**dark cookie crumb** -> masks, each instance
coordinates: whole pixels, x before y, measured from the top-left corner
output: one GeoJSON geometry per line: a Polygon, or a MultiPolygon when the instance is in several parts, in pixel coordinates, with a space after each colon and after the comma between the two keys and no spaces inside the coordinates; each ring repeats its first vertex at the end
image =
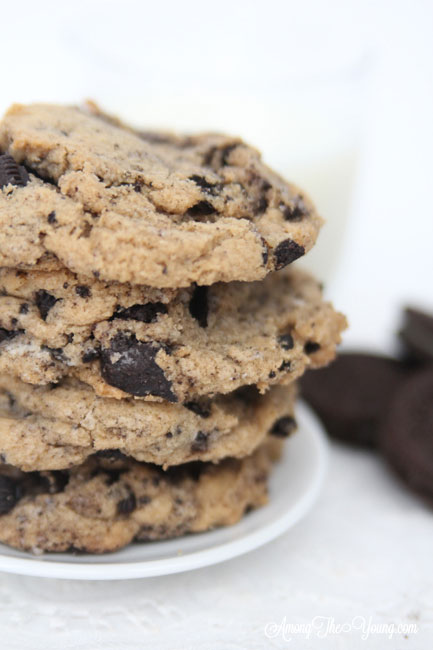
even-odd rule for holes
{"type": "Polygon", "coordinates": [[[269,258],[269,249],[267,244],[263,237],[262,239],[262,244],[263,248],[262,249],[262,253],[263,265],[266,266],[269,258]]]}
{"type": "Polygon", "coordinates": [[[28,313],[29,309],[29,304],[27,303],[23,303],[20,305],[19,312],[20,314],[24,315],[28,313]]]}
{"type": "Polygon", "coordinates": [[[312,354],[318,351],[321,347],[319,343],[314,341],[307,341],[304,346],[304,350],[306,354],[312,354]]]}
{"type": "Polygon", "coordinates": [[[82,298],[87,298],[91,297],[91,292],[90,288],[85,285],[77,285],[75,288],[76,294],[82,298]]]}
{"type": "Polygon", "coordinates": [[[117,513],[120,515],[127,515],[131,513],[136,509],[137,505],[135,494],[131,490],[128,496],[117,503],[117,513]]]}
{"type": "Polygon", "coordinates": [[[278,341],[280,345],[284,350],[288,350],[293,349],[294,345],[294,342],[293,337],[290,333],[286,333],[286,334],[281,335],[278,337],[278,341]]]}
{"type": "Polygon", "coordinates": [[[237,143],[230,145],[221,150],[221,164],[224,166],[229,165],[229,159],[232,152],[238,147],[238,143],[237,143]]]}
{"type": "Polygon", "coordinates": [[[203,418],[208,418],[211,414],[211,407],[210,402],[203,400],[199,401],[201,402],[195,401],[191,401],[184,403],[184,407],[198,415],[203,418]]]}
{"type": "Polygon", "coordinates": [[[304,202],[302,196],[297,196],[292,205],[282,205],[281,207],[285,221],[296,222],[302,221],[303,218],[308,215],[308,210],[304,202]]]}
{"type": "Polygon", "coordinates": [[[191,452],[195,453],[198,452],[205,452],[208,448],[208,434],[201,431],[199,431],[196,436],[191,446],[191,452]]]}
{"type": "Polygon", "coordinates": [[[5,328],[0,328],[0,343],[4,342],[6,340],[10,340],[22,333],[22,330],[12,330],[12,331],[4,329],[5,328]]]}
{"type": "Polygon", "coordinates": [[[83,353],[82,358],[82,362],[85,363],[89,363],[99,358],[100,354],[99,350],[95,349],[90,349],[83,353]]]}
{"type": "Polygon", "coordinates": [[[42,344],[41,349],[48,352],[53,360],[58,361],[62,363],[66,363],[67,362],[67,358],[64,352],[63,348],[52,348],[48,346],[42,344]]]}
{"type": "Polygon", "coordinates": [[[35,295],[35,299],[36,305],[39,311],[41,318],[45,321],[49,312],[58,300],[55,296],[42,289],[37,291],[35,295]]]}
{"type": "Polygon", "coordinates": [[[208,286],[196,286],[189,303],[189,311],[192,317],[196,319],[201,328],[206,328],[208,324],[208,313],[209,309],[208,300],[208,286]]]}
{"type": "Polygon", "coordinates": [[[282,438],[288,437],[292,432],[296,430],[297,424],[295,418],[291,416],[285,416],[278,419],[271,428],[270,433],[274,436],[282,438]]]}
{"type": "Polygon", "coordinates": [[[57,223],[56,213],[55,211],[51,211],[48,216],[47,219],[47,220],[49,224],[53,224],[57,223]]]}
{"type": "Polygon", "coordinates": [[[281,242],[274,250],[275,270],[279,270],[283,268],[305,254],[305,250],[304,247],[298,244],[294,240],[288,239],[281,242]]]}
{"type": "Polygon", "coordinates": [[[128,308],[122,308],[118,306],[110,320],[116,319],[116,318],[124,320],[134,320],[146,323],[155,322],[160,314],[167,314],[167,306],[160,302],[155,302],[157,303],[135,304],[128,308]]]}
{"type": "Polygon", "coordinates": [[[213,183],[211,183],[204,178],[204,177],[197,175],[193,175],[188,179],[192,181],[202,189],[212,194],[216,192],[215,191],[217,184],[213,183]]]}

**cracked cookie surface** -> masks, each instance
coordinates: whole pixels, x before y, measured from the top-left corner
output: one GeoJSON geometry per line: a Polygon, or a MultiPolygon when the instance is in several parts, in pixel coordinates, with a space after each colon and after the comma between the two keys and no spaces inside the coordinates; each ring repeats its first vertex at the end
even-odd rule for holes
{"type": "Polygon", "coordinates": [[[0,541],[13,547],[37,553],[44,551],[82,551],[90,553],[101,553],[118,550],[134,540],[141,541],[171,538],[236,523],[247,510],[264,505],[267,500],[267,481],[272,463],[278,456],[282,442],[274,438],[265,442],[251,456],[241,459],[227,459],[216,465],[209,463],[191,463],[164,471],[154,466],[123,458],[115,459],[92,458],[82,465],[65,471],[24,473],[7,465],[0,466],[0,541]]]}
{"type": "Polygon", "coordinates": [[[291,268],[269,275],[263,282],[218,284],[207,287],[194,286],[179,290],[162,290],[86,279],[61,268],[52,270],[24,271],[0,269],[0,372],[16,376],[29,383],[42,384],[57,382],[64,376],[73,376],[92,386],[98,395],[120,398],[130,395],[148,400],[186,401],[200,396],[231,392],[242,385],[255,384],[261,391],[274,384],[289,383],[301,375],[307,367],[319,367],[332,360],[346,320],[323,300],[319,284],[304,272],[291,268]]]}
{"type": "Polygon", "coordinates": [[[239,280],[250,281],[262,279],[268,272],[282,268],[308,251],[315,242],[321,222],[307,196],[265,166],[258,152],[237,138],[211,134],[184,136],[138,133],[98,112],[53,105],[13,105],[0,125],[0,266],[23,267],[35,264],[48,253],[54,254],[71,270],[88,276],[165,288],[239,280]]]}
{"type": "Polygon", "coordinates": [[[53,387],[34,387],[7,376],[0,375],[0,456],[3,462],[26,471],[64,469],[83,463],[89,456],[122,454],[137,460],[167,467],[196,460],[205,461],[217,461],[226,457],[241,457],[249,455],[262,443],[267,434],[282,438],[289,435],[297,428],[293,415],[295,387],[275,386],[262,396],[253,388],[243,388],[230,395],[181,404],[151,403],[130,399],[118,400],[97,397],[90,387],[73,380],[67,380],[53,387]]]}

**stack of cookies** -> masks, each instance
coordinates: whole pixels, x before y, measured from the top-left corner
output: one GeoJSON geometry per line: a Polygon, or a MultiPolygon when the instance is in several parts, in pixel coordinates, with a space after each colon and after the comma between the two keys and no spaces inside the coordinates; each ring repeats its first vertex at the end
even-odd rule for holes
{"type": "Polygon", "coordinates": [[[318,282],[290,265],[314,245],[321,223],[306,195],[267,168],[256,151],[238,139],[219,135],[182,136],[135,131],[90,105],[84,109],[45,105],[12,106],[0,127],[0,542],[33,552],[77,550],[96,553],[118,549],[134,540],[156,540],[231,524],[267,501],[267,479],[284,439],[296,428],[294,416],[295,380],[309,367],[320,367],[332,359],[346,319],[323,300],[318,282]]]}

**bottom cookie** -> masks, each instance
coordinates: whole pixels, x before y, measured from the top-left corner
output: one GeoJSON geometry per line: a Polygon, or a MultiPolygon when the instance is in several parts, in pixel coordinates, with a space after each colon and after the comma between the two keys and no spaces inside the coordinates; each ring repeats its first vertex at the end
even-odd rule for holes
{"type": "Polygon", "coordinates": [[[236,523],[247,510],[264,505],[267,501],[267,480],[273,461],[278,458],[282,443],[281,439],[269,438],[249,457],[241,459],[226,459],[218,464],[195,462],[164,470],[154,465],[139,463],[118,453],[106,458],[93,456],[83,464],[68,470],[26,473],[7,465],[0,466],[0,541],[16,548],[37,553],[44,551],[102,553],[118,550],[134,540],[145,541],[170,538],[236,523]]]}

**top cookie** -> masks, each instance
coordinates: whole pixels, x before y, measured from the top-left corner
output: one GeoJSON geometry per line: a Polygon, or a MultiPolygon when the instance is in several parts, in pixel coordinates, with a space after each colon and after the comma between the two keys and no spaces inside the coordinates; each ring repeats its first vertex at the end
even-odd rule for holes
{"type": "Polygon", "coordinates": [[[321,222],[308,198],[296,187],[287,183],[262,163],[259,153],[237,138],[212,134],[178,137],[173,135],[138,133],[98,112],[51,105],[14,105],[7,113],[0,127],[0,266],[29,268],[49,253],[54,254],[69,268],[75,272],[104,279],[163,288],[185,287],[194,282],[207,285],[220,281],[252,281],[264,278],[268,272],[284,267],[308,251],[314,244],[321,222]]]}

